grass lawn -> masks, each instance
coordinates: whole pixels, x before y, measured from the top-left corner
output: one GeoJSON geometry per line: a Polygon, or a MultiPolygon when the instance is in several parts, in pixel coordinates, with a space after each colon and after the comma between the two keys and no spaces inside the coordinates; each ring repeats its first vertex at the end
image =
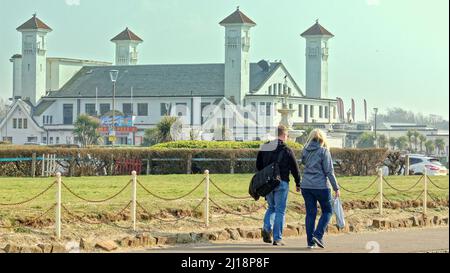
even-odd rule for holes
{"type": "MultiPolygon", "coordinates": [[[[132,177],[126,176],[118,176],[114,177],[91,177],[63,178],[64,183],[75,192],[85,198],[93,200],[101,200],[113,195],[123,188],[132,177]]],[[[141,176],[137,179],[153,193],[166,198],[176,198],[187,193],[200,183],[204,175],[156,175],[154,176],[141,176]]],[[[0,178],[0,203],[13,203],[29,199],[49,186],[55,178],[7,178],[0,178]]],[[[169,201],[160,200],[150,195],[138,186],[137,196],[139,202],[152,211],[164,209],[191,208],[197,204],[204,197],[204,187],[202,184],[196,191],[181,200],[169,201]]],[[[130,201],[131,187],[129,187],[114,199],[103,204],[90,204],[76,198],[63,188],[62,197],[63,202],[68,208],[81,209],[86,212],[92,212],[104,209],[110,210],[119,209],[124,206],[130,201]]],[[[234,196],[243,197],[247,196],[249,182],[251,178],[250,174],[219,174],[211,176],[211,181],[215,183],[226,192],[234,196]]],[[[13,213],[17,210],[37,209],[42,210],[50,207],[55,201],[55,186],[47,193],[35,200],[23,206],[10,207],[6,206],[0,206],[0,214],[13,213]]],[[[223,194],[211,184],[210,189],[210,197],[219,204],[233,208],[241,206],[254,206],[264,204],[263,200],[256,202],[251,199],[241,200],[235,200],[223,194]]],[[[353,191],[358,191],[367,187],[377,177],[340,177],[337,181],[346,189],[353,191]]],[[[392,201],[413,200],[424,190],[422,182],[409,192],[405,193],[396,192],[385,184],[384,191],[387,198],[392,201]]],[[[342,197],[343,201],[362,200],[371,200],[378,191],[378,183],[376,183],[365,192],[355,194],[342,190],[342,197]]],[[[401,190],[408,189],[417,182],[420,177],[416,176],[405,177],[401,176],[393,176],[386,178],[391,185],[401,190]]],[[[441,198],[448,198],[448,190],[440,190],[430,184],[429,191],[433,196],[441,198]]],[[[449,184],[448,176],[442,177],[431,177],[432,181],[441,187],[448,188],[449,184]]],[[[301,196],[291,193],[288,202],[303,203],[301,196]]],[[[290,187],[294,192],[294,183],[290,182],[290,187]]]]}

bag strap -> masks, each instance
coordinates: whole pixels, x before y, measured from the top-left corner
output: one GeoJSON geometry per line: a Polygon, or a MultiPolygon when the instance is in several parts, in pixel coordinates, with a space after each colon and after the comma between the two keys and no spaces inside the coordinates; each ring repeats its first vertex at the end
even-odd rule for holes
{"type": "Polygon", "coordinates": [[[313,155],[315,155],[319,150],[318,148],[316,151],[309,153],[309,154],[305,161],[303,162],[302,160],[302,164],[306,166],[307,162],[309,162],[309,161],[313,155]]]}

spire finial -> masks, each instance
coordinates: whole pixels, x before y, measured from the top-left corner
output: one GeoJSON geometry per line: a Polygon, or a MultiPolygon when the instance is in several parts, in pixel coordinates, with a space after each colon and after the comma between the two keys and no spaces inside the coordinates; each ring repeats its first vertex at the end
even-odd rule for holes
{"type": "Polygon", "coordinates": [[[237,6],[237,11],[239,11],[240,6],[237,6]]]}
{"type": "Polygon", "coordinates": [[[33,17],[37,17],[37,13],[35,13],[37,12],[33,13],[33,17]]]}
{"type": "Polygon", "coordinates": [[[319,22],[319,19],[316,19],[316,24],[320,23],[319,22]]]}

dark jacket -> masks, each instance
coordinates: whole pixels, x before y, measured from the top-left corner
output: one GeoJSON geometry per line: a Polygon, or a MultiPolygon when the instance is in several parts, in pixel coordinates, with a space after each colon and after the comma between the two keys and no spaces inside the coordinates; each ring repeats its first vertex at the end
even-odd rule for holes
{"type": "Polygon", "coordinates": [[[334,172],[334,169],[330,152],[328,149],[321,147],[317,141],[311,141],[309,145],[303,151],[302,158],[302,162],[305,166],[303,177],[301,184],[301,188],[306,189],[329,189],[328,181],[329,181],[334,191],[338,190],[339,188],[334,172]]]}
{"type": "Polygon", "coordinates": [[[257,156],[256,168],[259,171],[263,169],[277,160],[279,152],[284,153],[283,157],[279,165],[280,169],[280,174],[282,181],[290,182],[289,175],[291,173],[295,180],[296,185],[299,186],[301,181],[299,169],[296,158],[294,153],[283,141],[279,140],[274,141],[263,144],[257,156]]]}

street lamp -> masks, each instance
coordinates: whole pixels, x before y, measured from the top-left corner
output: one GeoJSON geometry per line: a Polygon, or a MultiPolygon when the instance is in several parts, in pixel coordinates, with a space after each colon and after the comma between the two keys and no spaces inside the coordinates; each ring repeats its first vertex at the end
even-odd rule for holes
{"type": "Polygon", "coordinates": [[[374,109],[375,117],[375,122],[374,127],[375,139],[376,147],[378,147],[377,132],[377,120],[378,108],[374,108],[373,111],[374,109]]]}
{"type": "Polygon", "coordinates": [[[119,72],[118,70],[110,70],[110,74],[111,82],[113,83],[113,87],[112,106],[112,130],[110,134],[113,138],[112,141],[112,146],[114,146],[115,140],[115,102],[116,84],[119,72]]]}

